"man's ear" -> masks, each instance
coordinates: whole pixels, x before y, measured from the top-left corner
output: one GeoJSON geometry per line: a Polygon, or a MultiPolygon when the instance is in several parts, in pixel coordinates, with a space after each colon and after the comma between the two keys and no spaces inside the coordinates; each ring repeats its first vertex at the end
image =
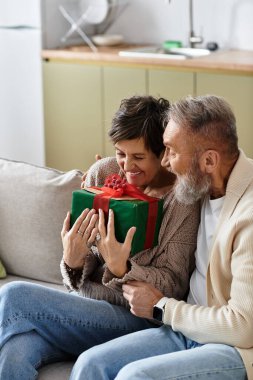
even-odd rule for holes
{"type": "Polygon", "coordinates": [[[205,151],[202,155],[200,159],[200,167],[202,171],[208,174],[210,174],[216,169],[219,164],[220,160],[220,156],[218,152],[215,150],[210,150],[212,149],[205,151]]]}

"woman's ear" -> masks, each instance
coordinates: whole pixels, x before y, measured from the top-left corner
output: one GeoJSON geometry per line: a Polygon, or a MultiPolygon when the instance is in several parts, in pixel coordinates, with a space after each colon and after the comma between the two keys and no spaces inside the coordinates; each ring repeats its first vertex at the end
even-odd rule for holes
{"type": "Polygon", "coordinates": [[[216,169],[219,164],[220,160],[220,156],[218,152],[215,150],[210,150],[212,149],[205,151],[202,155],[200,159],[200,164],[201,170],[208,174],[210,174],[216,169]]]}

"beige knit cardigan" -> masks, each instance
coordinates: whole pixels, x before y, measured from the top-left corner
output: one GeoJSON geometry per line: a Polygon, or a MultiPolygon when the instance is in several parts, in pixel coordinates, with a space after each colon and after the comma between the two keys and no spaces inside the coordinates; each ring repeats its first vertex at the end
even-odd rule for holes
{"type": "Polygon", "coordinates": [[[173,330],[181,332],[191,339],[200,343],[223,343],[236,347],[241,355],[247,370],[248,380],[253,380],[253,160],[248,159],[242,151],[238,160],[231,174],[227,185],[225,199],[212,244],[206,282],[208,307],[188,304],[171,298],[167,303],[165,309],[165,323],[172,326],[173,330]]]}

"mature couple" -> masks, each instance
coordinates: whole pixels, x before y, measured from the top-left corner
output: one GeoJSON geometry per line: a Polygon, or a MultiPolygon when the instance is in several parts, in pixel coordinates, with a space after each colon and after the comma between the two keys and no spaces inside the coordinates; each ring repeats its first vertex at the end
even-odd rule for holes
{"type": "Polygon", "coordinates": [[[164,214],[157,246],[130,257],[131,242],[135,232],[134,226],[129,230],[124,243],[118,243],[114,233],[114,216],[111,211],[106,227],[103,212],[86,209],[70,229],[70,214],[63,223],[62,238],[64,251],[61,266],[64,282],[71,292],[67,294],[31,284],[17,282],[5,285],[0,291],[0,379],[23,379],[28,380],[36,378],[38,368],[45,363],[77,357],[70,379],[75,380],[115,379],[119,380],[170,379],[253,379],[253,162],[238,149],[235,117],[228,104],[221,98],[214,96],[188,97],[171,105],[166,100],[149,97],[134,97],[123,101],[113,120],[109,135],[115,147],[117,157],[98,160],[90,170],[85,181],[86,185],[101,185],[108,174],[118,172],[146,194],[164,198],[164,214]],[[101,240],[94,239],[99,231],[101,240]]]}

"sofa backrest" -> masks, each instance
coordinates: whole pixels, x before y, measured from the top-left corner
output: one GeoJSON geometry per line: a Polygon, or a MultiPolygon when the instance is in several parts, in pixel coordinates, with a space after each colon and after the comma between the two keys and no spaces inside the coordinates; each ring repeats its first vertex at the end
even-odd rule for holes
{"type": "Polygon", "coordinates": [[[4,159],[0,159],[0,257],[6,269],[7,273],[38,280],[55,283],[62,283],[59,265],[62,257],[62,244],[60,234],[64,218],[71,206],[72,191],[80,188],[82,172],[74,170],[65,173],[57,170],[4,159]]]}

